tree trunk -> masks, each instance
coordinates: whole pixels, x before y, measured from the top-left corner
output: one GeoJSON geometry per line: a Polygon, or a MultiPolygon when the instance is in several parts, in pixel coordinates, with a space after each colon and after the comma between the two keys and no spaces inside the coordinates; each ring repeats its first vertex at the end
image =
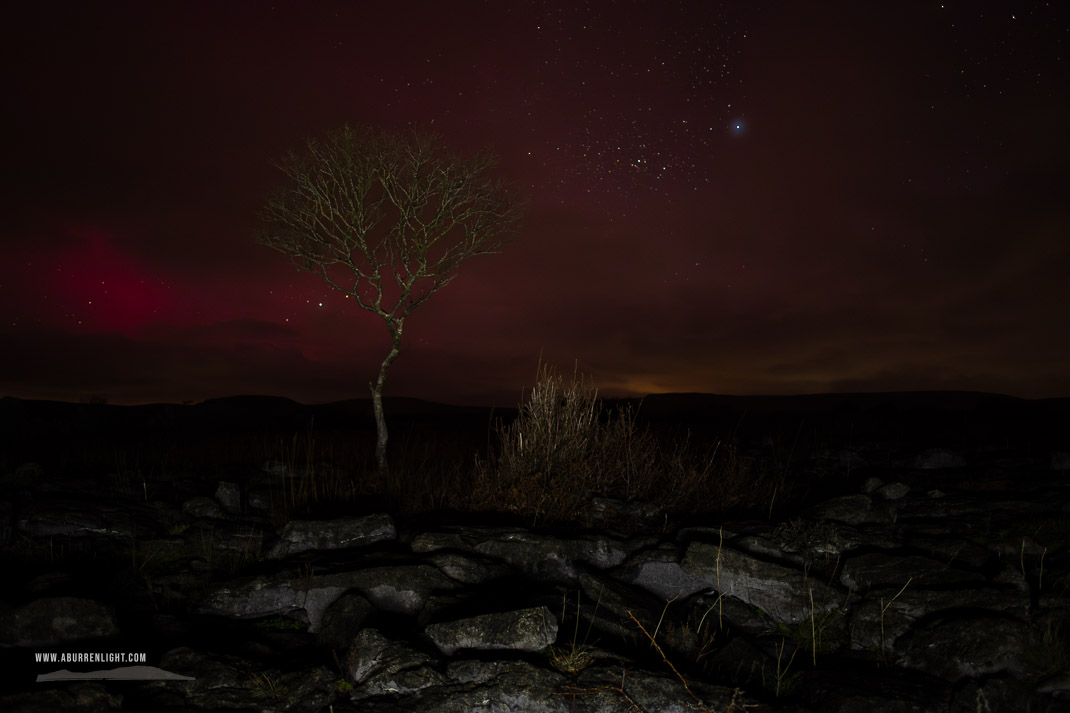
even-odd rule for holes
{"type": "Polygon", "coordinates": [[[382,399],[382,393],[388,370],[394,359],[398,356],[400,349],[399,339],[393,343],[391,350],[381,364],[377,380],[374,384],[368,383],[372,393],[373,407],[377,429],[377,443],[375,453],[380,476],[386,484],[390,485],[389,476],[389,469],[386,454],[388,438],[388,431],[383,410],[382,399]]]}

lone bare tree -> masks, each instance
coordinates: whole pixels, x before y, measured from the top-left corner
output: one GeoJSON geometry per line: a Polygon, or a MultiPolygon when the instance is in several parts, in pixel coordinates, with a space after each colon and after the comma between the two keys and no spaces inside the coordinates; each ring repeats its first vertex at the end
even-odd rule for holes
{"type": "Polygon", "coordinates": [[[489,154],[466,159],[443,150],[439,137],[419,131],[402,134],[348,124],[319,140],[307,139],[304,153],[290,152],[277,166],[289,179],[284,189],[268,198],[261,217],[273,226],[260,237],[261,243],[290,256],[297,265],[318,274],[334,288],[354,298],[359,306],[382,317],[393,343],[381,365],[375,383],[369,382],[377,428],[376,460],[382,478],[390,478],[386,454],[388,435],[381,395],[389,368],[400,352],[404,321],[413,310],[454,278],[459,265],[470,256],[498,252],[516,228],[519,204],[501,183],[486,176],[496,159],[489,154]]]}

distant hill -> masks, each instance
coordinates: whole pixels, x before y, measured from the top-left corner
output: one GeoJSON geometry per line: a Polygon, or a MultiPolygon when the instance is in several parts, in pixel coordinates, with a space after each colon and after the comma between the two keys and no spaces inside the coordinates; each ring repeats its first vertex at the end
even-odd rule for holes
{"type": "MultiPolygon", "coordinates": [[[[643,409],[660,417],[673,418],[686,414],[690,415],[713,411],[747,411],[753,413],[817,413],[835,411],[852,411],[861,412],[879,409],[891,409],[901,411],[928,409],[950,411],[984,408],[1007,408],[1060,401],[1064,406],[1070,403],[1070,399],[1027,400],[1005,395],[962,391],[924,391],[920,392],[907,392],[747,396],[692,393],[674,393],[650,395],[642,399],[643,409]]],[[[628,399],[621,402],[638,402],[640,399],[628,399]]]]}
{"type": "MultiPolygon", "coordinates": [[[[1070,398],[1032,400],[975,392],[896,392],[786,396],[737,396],[688,393],[651,395],[641,399],[608,399],[601,402],[606,410],[631,405],[640,424],[665,425],[724,435],[784,433],[790,435],[804,429],[862,439],[892,432],[917,437],[927,434],[935,436],[957,429],[999,438],[1016,432],[1047,441],[1070,439],[1070,398]]],[[[122,406],[1,398],[0,403],[0,452],[63,447],[65,443],[97,439],[133,441],[164,436],[182,440],[209,437],[218,441],[233,437],[305,433],[309,429],[324,430],[375,429],[370,397],[308,406],[282,397],[240,395],[190,404],[157,404],[122,406]]],[[[439,425],[444,429],[485,429],[499,420],[507,424],[515,418],[517,409],[446,405],[407,397],[385,397],[383,406],[393,433],[407,422],[439,425]]]]}

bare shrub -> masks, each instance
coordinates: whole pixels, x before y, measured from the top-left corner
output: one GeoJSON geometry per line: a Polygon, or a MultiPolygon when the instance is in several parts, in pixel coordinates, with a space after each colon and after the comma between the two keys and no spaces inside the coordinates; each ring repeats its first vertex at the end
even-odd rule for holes
{"type": "Polygon", "coordinates": [[[547,364],[539,369],[537,382],[527,402],[521,404],[517,419],[509,428],[498,428],[499,444],[497,455],[484,462],[477,457],[475,499],[487,507],[501,506],[533,518],[554,521],[577,519],[592,492],[610,492],[630,499],[645,496],[654,484],[658,458],[657,443],[648,432],[638,432],[631,409],[626,409],[602,424],[596,389],[587,386],[575,370],[569,384],[547,364]]]}
{"type": "Polygon", "coordinates": [[[597,390],[585,387],[582,378],[577,380],[575,371],[572,381],[566,386],[562,377],[553,373],[553,368],[545,364],[528,401],[521,405],[517,420],[501,434],[501,447],[498,463],[500,475],[510,481],[541,472],[547,479],[555,475],[588,476],[590,467],[588,460],[600,436],[598,418],[600,411],[596,401],[597,390]]]}
{"type": "Polygon", "coordinates": [[[517,418],[507,429],[498,424],[499,447],[489,449],[486,461],[477,456],[472,487],[467,495],[472,509],[510,511],[539,522],[581,522],[593,494],[652,504],[668,513],[705,513],[743,510],[772,512],[774,507],[790,501],[793,490],[785,474],[758,470],[751,459],[740,456],[735,442],[721,440],[704,449],[693,449],[690,432],[667,445],[647,427],[638,425],[638,410],[628,405],[603,415],[593,387],[588,387],[575,371],[569,384],[549,366],[540,366],[538,380],[527,402],[521,403],[517,418]]]}

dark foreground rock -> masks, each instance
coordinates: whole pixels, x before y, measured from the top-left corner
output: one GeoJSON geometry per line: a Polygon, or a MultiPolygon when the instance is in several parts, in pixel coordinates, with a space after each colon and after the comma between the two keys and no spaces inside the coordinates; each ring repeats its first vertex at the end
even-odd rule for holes
{"type": "MultiPolygon", "coordinates": [[[[925,477],[967,467],[971,456],[948,449],[925,449],[872,475],[858,491],[827,499],[787,522],[735,521],[660,533],[627,535],[612,531],[550,531],[462,524],[400,527],[386,514],[270,525],[262,492],[250,484],[178,482],[147,497],[122,497],[86,483],[54,476],[30,462],[19,468],[24,486],[0,504],[5,576],[0,598],[1,711],[110,711],[506,712],[865,711],[1070,711],[1070,456],[1062,451],[979,470],[973,488],[945,491],[917,486],[925,477]],[[35,662],[35,654],[142,653],[147,659],[35,662]]],[[[279,464],[265,464],[264,478],[286,477],[279,464]]]]}

